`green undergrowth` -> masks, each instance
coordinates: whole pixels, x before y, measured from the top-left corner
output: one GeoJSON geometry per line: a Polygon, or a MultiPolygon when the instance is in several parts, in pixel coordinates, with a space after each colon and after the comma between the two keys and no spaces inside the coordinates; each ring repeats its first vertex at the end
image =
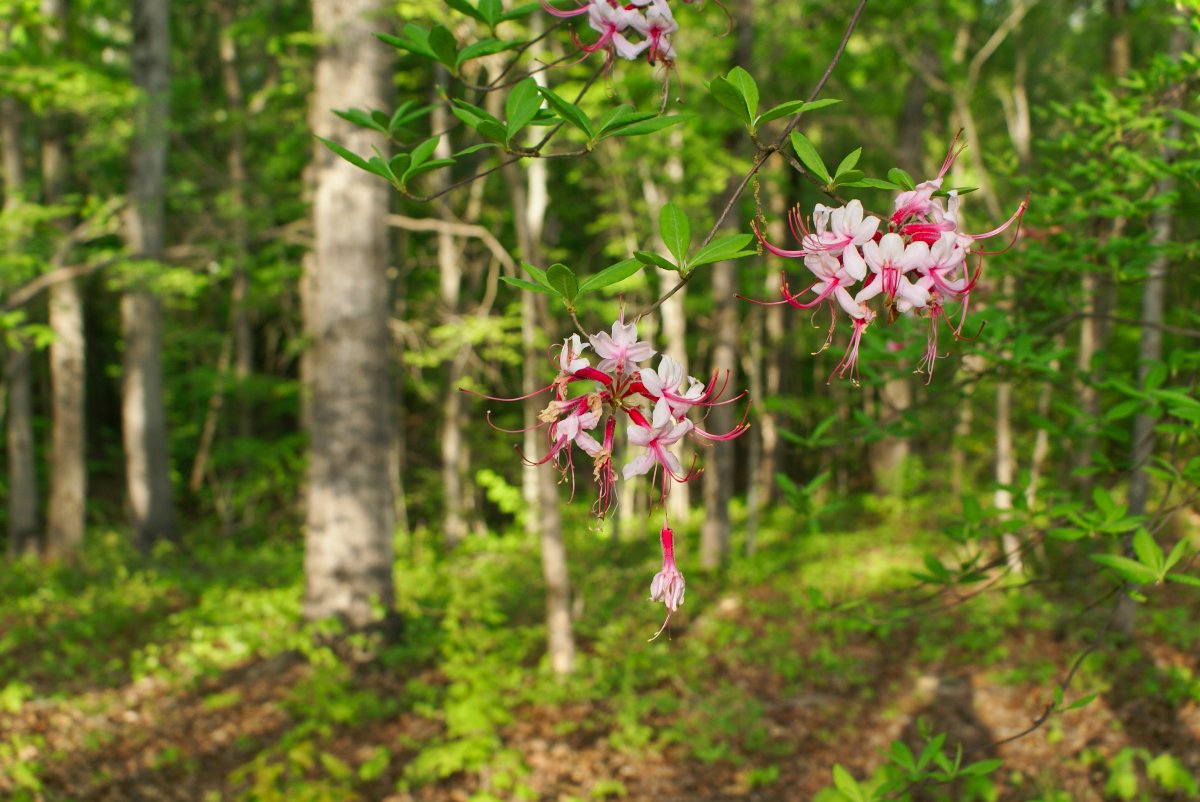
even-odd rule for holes
{"type": "MultiPolygon", "coordinates": [[[[518,530],[471,539],[447,555],[428,530],[397,538],[398,637],[299,623],[303,564],[298,540],[250,544],[202,539],[143,558],[125,549],[116,533],[98,534],[77,566],[22,564],[0,577],[0,707],[18,720],[26,704],[45,698],[95,714],[119,710],[124,688],[149,680],[171,704],[195,704],[199,715],[238,717],[251,702],[239,679],[256,665],[269,665],[277,678],[269,702],[282,723],[268,731],[240,736],[213,755],[163,729],[149,776],[207,778],[215,800],[364,800],[466,778],[476,801],[535,798],[521,736],[626,752],[632,760],[657,751],[672,760],[730,767],[752,789],[773,784],[810,744],[849,739],[871,711],[891,710],[922,673],[949,674],[979,667],[995,685],[1046,685],[1062,674],[1063,664],[1039,644],[1065,638],[1064,655],[1079,648],[1063,621],[1060,601],[1037,592],[994,592],[955,602],[912,594],[913,576],[939,542],[931,524],[891,517],[868,528],[813,527],[782,510],[760,523],[753,556],[736,540],[730,570],[710,573],[698,568],[695,527],[678,531],[680,567],[688,579],[687,602],[660,638],[651,641],[666,611],[646,599],[659,559],[656,537],[614,540],[582,518],[567,518],[578,650],[574,677],[555,678],[546,662],[541,566],[536,543],[518,530]],[[789,710],[827,711],[813,733],[783,729],[789,710]]],[[[31,799],[59,799],[44,781],[64,758],[47,745],[32,744],[19,725],[0,729],[0,765],[10,785],[31,799]]],[[[1146,623],[1147,631],[1181,649],[1194,648],[1200,628],[1182,608],[1160,605],[1146,623]]],[[[1184,665],[1142,674],[1143,689],[1178,703],[1200,699],[1200,683],[1184,665]]],[[[1102,690],[1117,667],[1092,658],[1080,670],[1081,684],[1102,690]]],[[[132,734],[98,730],[83,737],[99,753],[132,734]]],[[[613,778],[596,782],[593,797],[620,796],[625,785],[613,778]]]]}

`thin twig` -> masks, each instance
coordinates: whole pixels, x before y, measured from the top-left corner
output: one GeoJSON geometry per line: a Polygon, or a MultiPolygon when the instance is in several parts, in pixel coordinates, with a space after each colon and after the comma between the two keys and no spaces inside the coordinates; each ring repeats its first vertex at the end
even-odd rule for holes
{"type": "MultiPolygon", "coordinates": [[[[789,135],[798,125],[803,114],[803,110],[794,115],[776,142],[771,145],[759,148],[751,167],[731,193],[724,207],[698,247],[702,248],[709,244],[744,192],[749,183],[774,153],[780,152],[789,135]]],[[[840,60],[866,6],[868,0],[859,0],[836,51],[821,77],[809,95],[806,102],[812,103],[822,91],[840,60]]],[[[688,283],[692,274],[681,278],[673,288],[637,315],[636,320],[655,311],[663,302],[672,296],[688,283]]]]}

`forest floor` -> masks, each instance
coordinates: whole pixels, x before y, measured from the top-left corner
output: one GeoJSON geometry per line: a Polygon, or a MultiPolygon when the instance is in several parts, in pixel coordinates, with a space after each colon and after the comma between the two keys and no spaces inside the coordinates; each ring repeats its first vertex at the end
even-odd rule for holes
{"type": "Polygon", "coordinates": [[[760,550],[722,575],[705,575],[683,560],[690,595],[667,635],[649,644],[663,610],[643,600],[655,559],[646,543],[613,543],[581,526],[574,547],[579,668],[570,682],[557,681],[545,670],[536,550],[520,535],[480,539],[447,558],[412,540],[399,542],[400,632],[344,634],[297,625],[301,583],[299,546],[216,544],[182,553],[164,552],[128,571],[115,535],[96,546],[83,568],[47,569],[28,564],[0,581],[0,761],[0,797],[17,800],[256,800],[432,802],[506,800],[835,800],[830,769],[838,763],[866,784],[881,780],[896,738],[919,755],[933,733],[946,733],[946,754],[962,744],[965,762],[1002,758],[996,772],[917,790],[917,799],[1078,801],[1200,799],[1200,628],[1193,590],[1157,588],[1139,614],[1137,635],[1125,643],[1109,637],[1079,664],[1062,706],[1097,693],[1091,704],[1050,717],[1036,732],[998,747],[993,743],[1025,730],[1054,700],[1054,687],[1107,624],[1112,603],[1102,579],[1017,586],[1009,580],[939,593],[905,591],[933,539],[894,533],[921,530],[920,520],[865,531],[782,536],[786,521],[760,533],[760,550]]]}

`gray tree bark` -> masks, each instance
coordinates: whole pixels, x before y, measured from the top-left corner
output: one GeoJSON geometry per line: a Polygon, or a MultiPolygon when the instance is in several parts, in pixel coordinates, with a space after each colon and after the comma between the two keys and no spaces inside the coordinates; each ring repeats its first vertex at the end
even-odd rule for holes
{"type": "MultiPolygon", "coordinates": [[[[28,344],[23,341],[16,345],[6,346],[5,379],[8,395],[7,423],[9,551],[14,556],[38,552],[40,531],[39,502],[33,429],[33,418],[28,344]]],[[[22,205],[25,181],[21,134],[21,110],[16,100],[6,97],[0,99],[0,147],[2,151],[4,212],[15,213],[22,205]]]]}
{"type": "MultiPolygon", "coordinates": [[[[54,334],[49,350],[51,389],[51,445],[49,459],[50,488],[47,515],[45,553],[49,559],[69,559],[81,549],[85,532],[87,483],[86,458],[86,356],[83,305],[77,282],[73,279],[52,285],[48,292],[49,324],[54,334]]],[[[50,120],[42,138],[42,169],[45,203],[54,204],[65,195],[67,180],[67,154],[59,121],[50,120]]],[[[42,12],[51,21],[50,36],[55,43],[61,42],[66,24],[66,0],[42,0],[42,12]]]]}
{"type": "MultiPolygon", "coordinates": [[[[443,400],[440,438],[442,488],[444,497],[443,542],[451,549],[464,539],[468,531],[466,495],[469,491],[464,466],[468,444],[464,436],[466,409],[459,387],[466,370],[470,347],[464,344],[446,363],[447,387],[443,400]]],[[[437,233],[437,256],[439,271],[439,292],[444,322],[454,326],[460,312],[463,271],[460,240],[444,228],[437,233]]],[[[435,98],[431,119],[432,131],[443,131],[449,127],[450,116],[442,103],[435,98]]],[[[435,158],[449,158],[452,150],[448,136],[443,136],[435,153],[435,158]]],[[[448,181],[447,172],[435,173],[435,186],[442,189],[448,181]]],[[[449,78],[446,71],[438,66],[439,85],[449,78]]]]}
{"type": "MultiPolygon", "coordinates": [[[[1142,291],[1140,318],[1141,327],[1138,356],[1138,385],[1144,390],[1149,373],[1162,357],[1162,326],[1165,301],[1168,261],[1165,248],[1172,238],[1174,208],[1171,204],[1157,207],[1152,217],[1150,246],[1156,254],[1147,268],[1147,278],[1142,291]]],[[[1145,411],[1139,411],[1134,420],[1131,459],[1132,466],[1128,494],[1129,515],[1144,515],[1149,500],[1150,478],[1144,469],[1154,453],[1156,418],[1145,411]]],[[[1137,606],[1129,596],[1121,595],[1114,616],[1115,629],[1127,637],[1133,634],[1136,623],[1137,606]]],[[[1175,193],[1176,180],[1174,175],[1165,171],[1155,183],[1155,196],[1170,197],[1175,193]]],[[[1170,49],[1172,57],[1178,57],[1185,45],[1184,28],[1178,27],[1173,34],[1170,49]]],[[[1163,136],[1163,142],[1178,141],[1180,134],[1180,125],[1177,118],[1173,118],[1163,136]]],[[[1169,162],[1173,155],[1169,146],[1163,145],[1162,157],[1169,162]]]]}
{"type": "MultiPolygon", "coordinates": [[[[553,673],[561,676],[573,672],[575,663],[575,644],[573,632],[569,567],[562,525],[558,484],[555,471],[548,465],[525,469],[526,476],[533,472],[536,491],[536,503],[527,512],[527,524],[539,537],[544,581],[546,586],[547,651],[553,673]]],[[[514,201],[516,234],[520,251],[526,259],[538,261],[540,237],[549,200],[546,171],[535,162],[528,176],[528,186],[523,185],[515,166],[507,166],[504,172],[514,201]]],[[[523,392],[531,392],[540,382],[539,373],[544,370],[545,360],[535,345],[535,331],[550,325],[548,320],[541,321],[535,293],[522,293],[523,385],[523,392]]],[[[531,432],[535,437],[526,437],[524,448],[532,460],[539,460],[545,456],[549,445],[541,430],[531,432]]],[[[534,426],[540,399],[531,399],[525,403],[525,427],[534,426]]],[[[586,462],[580,469],[582,473],[587,471],[586,462]]]]}
{"type": "MultiPolygon", "coordinates": [[[[701,528],[700,560],[702,568],[713,569],[726,565],[730,548],[730,530],[729,503],[732,496],[735,471],[734,447],[732,443],[719,443],[705,454],[706,464],[703,479],[705,518],[701,528]]],[[[724,383],[727,374],[730,388],[737,387],[737,366],[740,337],[734,295],[737,289],[736,268],[733,262],[718,262],[712,267],[714,316],[713,328],[712,369],[720,373],[724,383]]],[[[705,428],[722,435],[735,425],[733,405],[726,404],[711,407],[705,424],[705,428]]]]}
{"type": "MultiPolygon", "coordinates": [[[[134,543],[146,550],[159,538],[175,538],[176,525],[169,469],[167,429],[163,395],[162,362],[162,313],[160,300],[146,287],[136,286],[126,291],[121,300],[122,331],[125,343],[122,390],[122,415],[127,483],[134,543]]],[[[127,218],[129,248],[134,258],[159,259],[164,246],[164,206],[169,109],[169,7],[166,0],[133,0],[133,37],[131,55],[134,82],[143,93],[131,150],[130,206],[127,218]]]]}
{"type": "MultiPolygon", "coordinates": [[[[395,597],[392,576],[394,503],[389,469],[392,417],[390,405],[386,212],[388,207],[388,186],[318,145],[315,149],[314,256],[306,266],[305,328],[311,341],[309,372],[310,463],[307,489],[304,615],[310,619],[339,617],[355,628],[372,622],[374,603],[390,608],[395,597]]],[[[382,6],[377,0],[316,0],[313,5],[314,29],[320,41],[310,113],[310,126],[318,135],[336,141],[357,152],[369,152],[377,137],[334,116],[331,108],[384,108],[390,60],[386,49],[373,40],[382,6]]]]}

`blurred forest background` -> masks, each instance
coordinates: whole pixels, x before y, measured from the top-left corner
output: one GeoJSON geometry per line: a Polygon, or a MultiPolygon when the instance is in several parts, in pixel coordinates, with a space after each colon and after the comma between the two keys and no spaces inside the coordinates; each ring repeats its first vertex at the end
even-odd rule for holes
{"type": "MultiPolygon", "coordinates": [[[[829,379],[846,332],[824,353],[825,316],[734,300],[777,298],[781,269],[800,287],[802,266],[766,254],[705,267],[639,329],[698,375],[723,370],[753,398],[748,434],[701,450],[705,473],[669,498],[688,595],[668,634],[649,644],[663,609],[644,600],[660,556],[649,484],[623,483],[615,512],[598,524],[585,465],[573,497],[550,468],[525,468],[508,433],[537,411],[460,393],[515,396],[552,380],[546,350],[575,329],[560,308],[498,280],[561,261],[584,277],[642,250],[659,251],[658,210],[671,200],[706,230],[755,154],[740,121],[712,98],[705,82],[739,64],[756,78],[764,107],[807,96],[836,51],[856,4],[743,0],[676,5],[678,73],[665,113],[692,116],[649,136],[612,137],[581,157],[503,162],[450,113],[445,95],[465,95],[502,117],[502,93],[471,93],[506,67],[512,54],[473,41],[536,42],[528,55],[561,64],[539,75],[581,106],[594,120],[617,103],[657,112],[664,74],[640,60],[597,75],[601,54],[576,64],[569,28],[533,5],[437,1],[0,0],[0,288],[5,456],[0,486],[8,559],[0,569],[0,796],[21,800],[406,800],[761,799],[1148,800],[1200,798],[1200,570],[1199,348],[1200,55],[1195,6],[1157,0],[870,0],[823,95],[842,102],[805,115],[800,128],[831,166],[861,145],[861,171],[933,177],[958,130],[967,144],[948,183],[979,188],[963,199],[969,230],[990,230],[1030,197],[1017,245],[986,263],[964,342],[949,338],[933,379],[913,374],[924,344],[923,323],[876,324],[864,340],[862,386],[829,379]],[[443,134],[428,157],[454,161],[411,180],[408,198],[329,152],[314,133],[357,151],[409,152],[432,134],[443,134]],[[453,70],[373,37],[443,24],[459,47],[453,70]],[[972,773],[949,771],[959,744],[972,773]]],[[[761,208],[773,242],[790,248],[785,212],[829,199],[780,157],[769,162],[725,225],[742,234],[761,208]]],[[[585,330],[607,330],[623,303],[642,309],[673,285],[674,275],[649,268],[579,304],[585,330]]],[[[891,192],[846,190],[886,215],[891,192]]],[[[717,407],[709,428],[726,431],[738,412],[717,407]]]]}

